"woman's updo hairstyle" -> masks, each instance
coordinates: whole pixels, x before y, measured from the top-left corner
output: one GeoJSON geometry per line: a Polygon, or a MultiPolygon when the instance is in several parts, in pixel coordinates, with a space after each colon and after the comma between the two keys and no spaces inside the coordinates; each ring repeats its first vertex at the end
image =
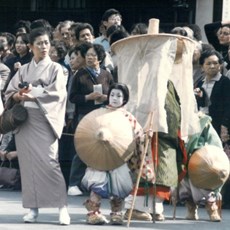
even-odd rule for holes
{"type": "Polygon", "coordinates": [[[111,85],[108,92],[108,100],[110,95],[110,94],[113,89],[118,89],[122,91],[124,98],[124,100],[122,106],[123,106],[128,103],[129,99],[129,90],[126,84],[120,83],[115,83],[111,85]]]}
{"type": "Polygon", "coordinates": [[[31,44],[32,46],[37,37],[41,36],[46,35],[49,37],[49,42],[50,40],[50,34],[46,29],[39,27],[41,28],[38,28],[31,30],[29,38],[30,45],[31,44]]]}

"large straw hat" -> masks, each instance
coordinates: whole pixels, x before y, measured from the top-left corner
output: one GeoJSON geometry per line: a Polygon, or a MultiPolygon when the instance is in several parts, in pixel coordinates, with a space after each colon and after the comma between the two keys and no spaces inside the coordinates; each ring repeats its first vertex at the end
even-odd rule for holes
{"type": "Polygon", "coordinates": [[[188,169],[189,177],[190,178],[193,185],[199,188],[206,189],[214,190],[218,188],[223,185],[229,176],[229,160],[222,148],[210,145],[207,145],[195,151],[191,157],[189,161],[188,169]]]}
{"type": "Polygon", "coordinates": [[[111,170],[116,168],[120,166],[126,162],[131,156],[134,150],[135,146],[134,133],[131,125],[128,119],[124,115],[123,110],[113,110],[105,108],[101,108],[95,110],[84,116],[78,125],[76,131],[75,130],[74,142],[77,153],[83,162],[87,165],[95,169],[100,170],[111,170]]]}

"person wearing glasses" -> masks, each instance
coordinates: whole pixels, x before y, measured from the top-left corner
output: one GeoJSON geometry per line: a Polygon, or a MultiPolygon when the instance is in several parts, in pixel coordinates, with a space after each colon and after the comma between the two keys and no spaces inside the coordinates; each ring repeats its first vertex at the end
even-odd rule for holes
{"type": "Polygon", "coordinates": [[[117,25],[120,26],[122,22],[122,17],[119,11],[115,9],[109,9],[105,11],[102,17],[101,24],[101,30],[104,26],[104,33],[99,36],[100,37],[95,38],[94,43],[96,44],[100,44],[104,47],[105,51],[110,52],[110,45],[108,39],[108,38],[106,35],[106,33],[109,27],[113,25],[117,25]]]}

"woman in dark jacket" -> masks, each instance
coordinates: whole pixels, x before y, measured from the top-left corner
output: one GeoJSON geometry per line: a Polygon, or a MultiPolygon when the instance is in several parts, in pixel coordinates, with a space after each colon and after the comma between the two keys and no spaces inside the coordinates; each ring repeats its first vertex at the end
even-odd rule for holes
{"type": "Polygon", "coordinates": [[[203,53],[200,58],[200,64],[204,72],[205,79],[199,82],[196,90],[197,96],[196,96],[199,109],[212,118],[212,122],[213,126],[223,141],[225,141],[229,132],[230,126],[230,80],[226,77],[221,74],[221,66],[223,62],[222,55],[218,52],[214,50],[210,50],[203,53]]]}
{"type": "Polygon", "coordinates": [[[12,57],[8,59],[7,60],[5,63],[10,69],[11,71],[10,78],[12,78],[20,67],[25,64],[30,62],[32,58],[32,54],[28,45],[29,43],[29,35],[25,33],[21,33],[16,36],[16,38],[14,46],[15,52],[15,56],[12,57]]]}
{"type": "Polygon", "coordinates": [[[91,48],[87,50],[86,57],[86,67],[80,69],[74,77],[71,88],[70,93],[70,101],[75,104],[78,111],[78,117],[82,117],[93,110],[99,108],[103,103],[107,101],[107,94],[110,86],[113,82],[113,78],[110,72],[101,68],[100,65],[103,61],[105,57],[105,50],[101,45],[97,44],[93,44],[91,48]]]}

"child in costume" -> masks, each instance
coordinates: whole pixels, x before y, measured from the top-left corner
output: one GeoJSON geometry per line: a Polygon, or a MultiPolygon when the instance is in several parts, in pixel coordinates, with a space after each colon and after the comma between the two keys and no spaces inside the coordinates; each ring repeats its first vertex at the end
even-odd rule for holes
{"type": "MultiPolygon", "coordinates": [[[[119,167],[112,170],[106,171],[102,171],[95,169],[92,167],[88,167],[86,171],[85,175],[82,180],[82,184],[84,188],[90,192],[89,200],[88,198],[84,204],[88,211],[87,218],[87,223],[93,225],[104,224],[108,221],[105,216],[101,214],[100,210],[101,198],[109,198],[111,206],[110,223],[114,225],[121,225],[123,222],[123,218],[122,211],[124,199],[131,191],[133,187],[133,184],[129,169],[126,163],[125,163],[119,167]],[[123,179],[119,179],[116,175],[120,175],[123,179]],[[113,180],[117,181],[115,184],[113,180]]],[[[129,98],[129,92],[128,87],[124,84],[118,83],[114,83],[110,88],[108,92],[108,99],[109,103],[106,107],[101,109],[112,110],[117,110],[121,111],[128,120],[133,130],[135,142],[136,147],[134,151],[140,154],[143,146],[142,140],[143,136],[143,132],[142,128],[132,114],[125,110],[124,106],[128,102],[129,98]]]]}

